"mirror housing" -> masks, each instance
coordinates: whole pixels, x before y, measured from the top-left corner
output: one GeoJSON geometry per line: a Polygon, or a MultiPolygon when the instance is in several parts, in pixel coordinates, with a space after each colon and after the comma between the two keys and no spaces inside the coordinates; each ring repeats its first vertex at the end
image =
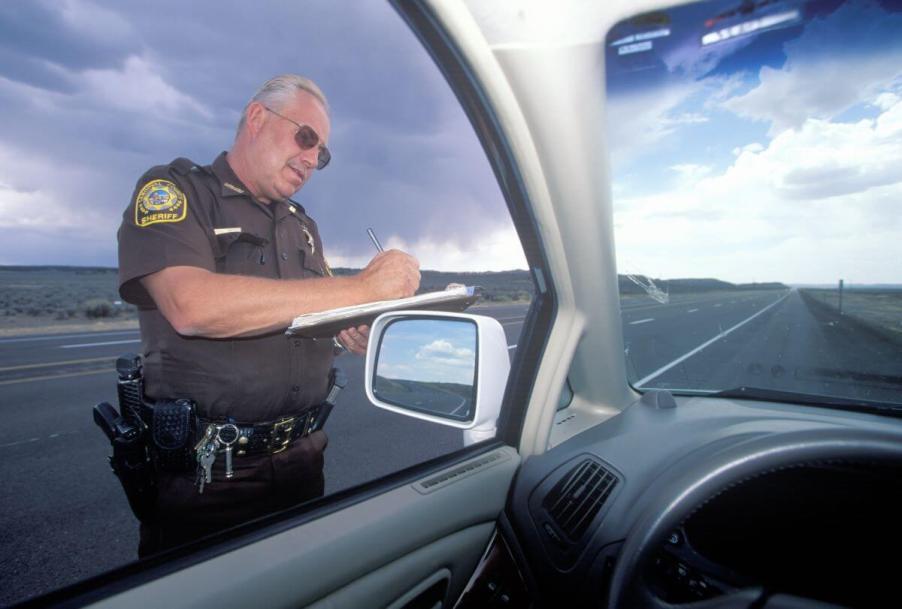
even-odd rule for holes
{"type": "Polygon", "coordinates": [[[510,368],[510,359],[506,337],[502,325],[492,317],[460,313],[429,311],[387,312],[376,318],[371,327],[366,357],[365,386],[367,397],[375,406],[407,416],[463,429],[465,445],[494,437],[498,418],[510,368]]]}

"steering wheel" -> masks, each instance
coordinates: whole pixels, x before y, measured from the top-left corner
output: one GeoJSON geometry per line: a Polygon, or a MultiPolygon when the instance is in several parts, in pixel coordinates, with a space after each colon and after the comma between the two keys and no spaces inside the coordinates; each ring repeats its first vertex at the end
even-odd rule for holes
{"type": "Polygon", "coordinates": [[[706,600],[673,605],[658,597],[649,585],[648,576],[655,558],[665,541],[680,524],[708,501],[729,488],[765,473],[802,464],[830,460],[864,460],[897,464],[902,463],[902,445],[897,436],[861,430],[837,429],[821,429],[801,432],[778,433],[752,439],[720,449],[709,448],[673,465],[659,482],[647,491],[647,506],[631,528],[617,557],[610,584],[607,606],[611,609],[752,609],[826,609],[838,606],[807,598],[775,593],[756,586],[706,600]]]}

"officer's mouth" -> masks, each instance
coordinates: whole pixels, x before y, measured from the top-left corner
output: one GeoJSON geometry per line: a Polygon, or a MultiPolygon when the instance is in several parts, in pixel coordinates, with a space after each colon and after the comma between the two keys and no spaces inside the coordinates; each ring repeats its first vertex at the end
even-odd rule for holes
{"type": "Polygon", "coordinates": [[[297,178],[298,180],[298,188],[305,183],[306,179],[306,173],[302,170],[289,165],[288,167],[297,178]]]}

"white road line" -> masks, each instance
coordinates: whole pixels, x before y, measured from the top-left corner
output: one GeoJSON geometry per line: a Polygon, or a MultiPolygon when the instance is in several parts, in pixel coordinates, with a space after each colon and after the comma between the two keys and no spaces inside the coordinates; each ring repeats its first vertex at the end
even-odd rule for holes
{"type": "Polygon", "coordinates": [[[750,321],[778,304],[787,298],[788,293],[779,299],[751,316],[719,334],[680,357],[645,377],[635,383],[636,388],[640,388],[646,383],[687,359],[750,321]]]}
{"type": "Polygon", "coordinates": [[[687,313],[691,313],[695,312],[699,310],[698,308],[694,308],[689,310],[688,309],[687,313]]]}
{"type": "Polygon", "coordinates": [[[714,304],[714,307],[721,307],[722,305],[722,303],[718,303],[714,304]]]}
{"type": "MultiPolygon", "coordinates": [[[[6,448],[21,445],[33,443],[41,441],[41,437],[35,437],[24,440],[2,444],[0,444],[0,448],[6,448]]],[[[81,432],[73,431],[67,431],[52,434],[46,439],[55,439],[62,436],[74,435],[81,432]]]]}
{"type": "Polygon", "coordinates": [[[637,325],[646,323],[651,322],[655,320],[655,318],[648,318],[644,319],[631,322],[629,322],[629,325],[637,325]]]}
{"type": "Polygon", "coordinates": [[[508,350],[514,349],[518,347],[517,346],[515,343],[514,345],[510,345],[508,346],[508,350]]]}
{"type": "Polygon", "coordinates": [[[4,444],[0,444],[0,448],[5,448],[25,444],[32,443],[40,441],[40,438],[30,438],[26,440],[13,442],[4,444]]]}
{"type": "Polygon", "coordinates": [[[0,344],[11,343],[40,341],[91,337],[108,336],[127,334],[135,334],[139,330],[133,330],[109,332],[87,333],[83,334],[55,335],[32,337],[10,338],[0,339],[0,344]]]}
{"type": "Polygon", "coordinates": [[[459,411],[463,408],[468,405],[468,401],[466,399],[462,398],[461,400],[461,404],[450,413],[452,415],[457,415],[459,411]]]}
{"type": "Polygon", "coordinates": [[[111,345],[133,343],[137,343],[142,341],[139,339],[132,339],[130,340],[112,341],[82,344],[66,345],[59,346],[58,348],[68,349],[101,346],[111,345]]]}

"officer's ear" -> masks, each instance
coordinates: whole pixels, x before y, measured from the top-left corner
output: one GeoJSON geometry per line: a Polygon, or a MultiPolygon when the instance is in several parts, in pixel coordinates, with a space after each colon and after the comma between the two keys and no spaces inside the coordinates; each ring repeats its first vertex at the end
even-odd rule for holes
{"type": "Polygon", "coordinates": [[[245,125],[250,136],[255,136],[260,132],[267,117],[265,107],[259,102],[254,101],[248,105],[246,113],[245,125]]]}

